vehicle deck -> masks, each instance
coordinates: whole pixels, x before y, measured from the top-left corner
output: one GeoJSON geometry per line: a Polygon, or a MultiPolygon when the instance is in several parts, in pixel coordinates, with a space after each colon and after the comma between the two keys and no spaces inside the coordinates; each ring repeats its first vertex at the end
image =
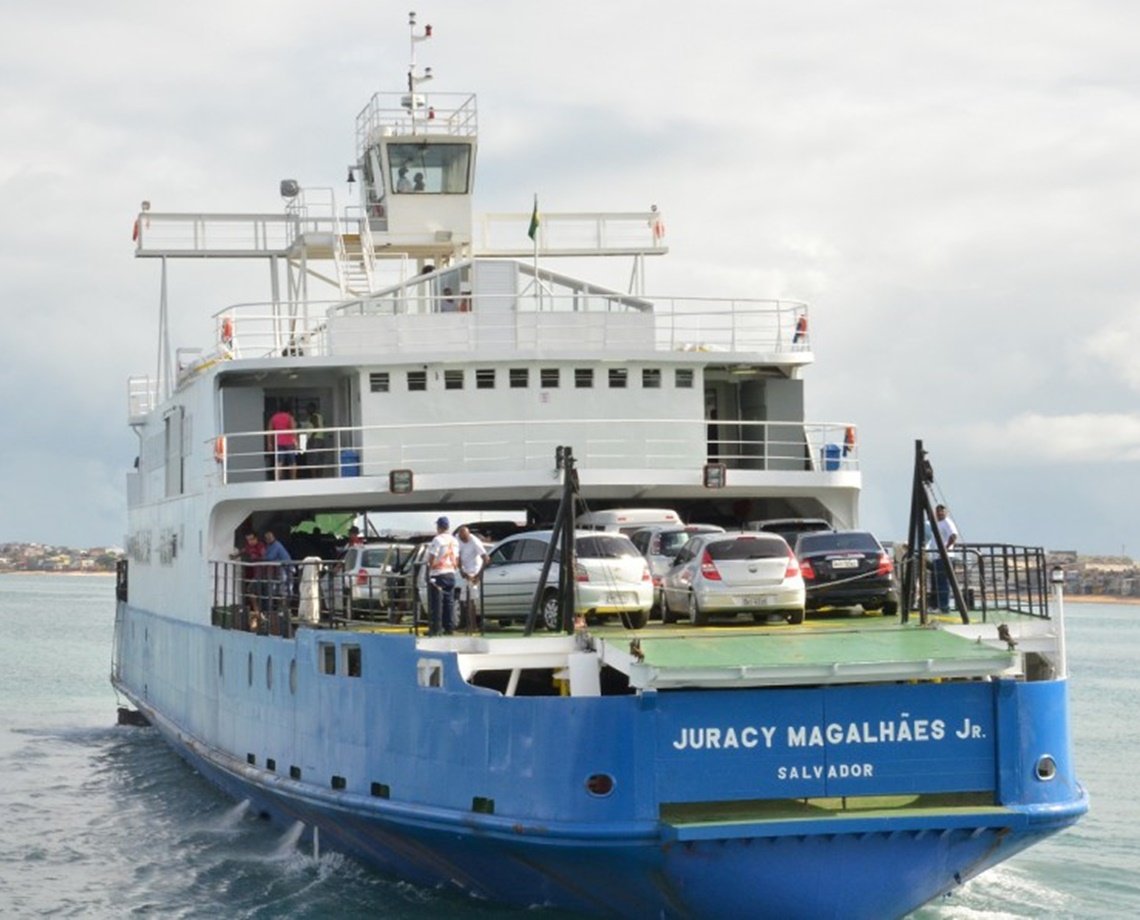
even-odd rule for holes
{"type": "MultiPolygon", "coordinates": [[[[802,626],[750,624],[699,627],[656,624],[631,632],[615,622],[588,629],[602,662],[627,674],[632,687],[650,689],[689,686],[759,686],[848,683],[889,680],[922,680],[991,677],[1018,669],[1020,656],[997,638],[997,626],[980,624],[959,635],[957,618],[942,618],[927,625],[874,615],[851,618],[812,620],[802,626]]],[[[420,639],[422,647],[440,651],[456,651],[476,671],[486,665],[472,664],[471,659],[494,658],[498,667],[539,667],[538,661],[570,652],[572,639],[540,630],[527,640],[520,627],[490,630],[485,634],[420,639]],[[569,644],[557,650],[548,641],[541,650],[534,643],[546,639],[560,639],[569,644]]],[[[351,623],[353,631],[408,633],[408,626],[351,623]]],[[[1009,620],[1024,619],[1010,613],[1009,620]]]]}

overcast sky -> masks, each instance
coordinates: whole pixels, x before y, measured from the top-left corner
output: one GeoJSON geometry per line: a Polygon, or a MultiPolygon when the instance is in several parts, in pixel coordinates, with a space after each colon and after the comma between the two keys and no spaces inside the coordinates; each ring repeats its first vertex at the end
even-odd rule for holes
{"type": "MultiPolygon", "coordinates": [[[[650,293],[793,298],[810,302],[816,363],[806,374],[809,419],[858,423],[864,479],[862,522],[886,539],[905,534],[913,441],[926,440],[939,487],[966,538],[1140,556],[1140,179],[1139,3],[1107,0],[1011,2],[635,2],[441,2],[418,8],[437,36],[419,52],[437,75],[431,89],[479,93],[481,139],[477,211],[524,211],[536,190],[546,211],[635,210],[660,205],[672,254],[649,265],[650,293]]],[[[159,265],[134,258],[129,230],[141,199],[159,210],[278,211],[277,182],[287,176],[346,195],[345,167],[354,156],[353,119],[373,91],[399,89],[407,65],[406,6],[353,2],[7,2],[0,39],[0,382],[8,401],[0,466],[0,539],[92,544],[123,542],[124,478],[137,451],[126,417],[126,377],[155,371],[159,265]]],[[[206,317],[229,302],[266,297],[261,287],[222,284],[228,268],[175,262],[171,280],[174,345],[207,345],[206,317]]]]}

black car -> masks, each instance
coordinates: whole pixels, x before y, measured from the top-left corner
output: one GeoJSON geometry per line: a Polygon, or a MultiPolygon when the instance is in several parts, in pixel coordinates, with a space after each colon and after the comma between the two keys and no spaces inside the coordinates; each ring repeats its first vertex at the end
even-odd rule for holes
{"type": "Polygon", "coordinates": [[[894,616],[898,611],[898,593],[895,583],[892,559],[873,535],[864,531],[821,531],[801,534],[796,541],[794,550],[800,565],[806,589],[806,610],[816,610],[826,607],[849,607],[859,605],[865,610],[882,610],[885,615],[894,616]]]}

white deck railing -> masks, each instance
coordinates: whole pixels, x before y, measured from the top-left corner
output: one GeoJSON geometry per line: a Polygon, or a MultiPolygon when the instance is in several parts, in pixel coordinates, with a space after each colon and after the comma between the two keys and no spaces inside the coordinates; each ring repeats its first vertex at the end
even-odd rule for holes
{"type": "Polygon", "coordinates": [[[808,354],[811,349],[806,305],[791,301],[661,297],[651,300],[595,293],[477,296],[456,294],[446,297],[412,290],[344,303],[310,303],[293,316],[268,304],[237,304],[214,315],[217,339],[227,358],[359,354],[366,350],[381,354],[416,350],[469,353],[485,345],[523,349],[596,347],[663,352],[713,352],[757,356],[808,354]],[[348,334],[329,337],[340,322],[348,334]],[[629,303],[635,299],[652,310],[634,309],[629,303]],[[364,317],[387,318],[370,324],[364,317]]]}
{"type": "MultiPolygon", "coordinates": [[[[300,470],[314,478],[369,476],[385,476],[393,469],[411,469],[418,473],[467,472],[501,472],[549,469],[557,445],[572,443],[581,469],[694,470],[708,462],[724,464],[729,470],[797,472],[839,472],[859,469],[855,426],[831,422],[713,422],[703,419],[646,420],[616,418],[377,425],[303,430],[300,470]]],[[[288,471],[275,471],[270,431],[230,432],[208,445],[224,482],[247,482],[286,477],[288,471]]]]}

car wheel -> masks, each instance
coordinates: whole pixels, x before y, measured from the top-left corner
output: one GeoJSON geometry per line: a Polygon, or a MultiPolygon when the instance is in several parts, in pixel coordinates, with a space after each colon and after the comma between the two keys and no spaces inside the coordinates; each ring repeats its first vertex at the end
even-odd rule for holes
{"type": "Polygon", "coordinates": [[[640,629],[645,627],[649,620],[649,611],[645,610],[638,610],[621,614],[621,619],[625,628],[630,629],[640,629]]]}
{"type": "Polygon", "coordinates": [[[661,610],[661,617],[663,625],[667,625],[671,624],[677,620],[676,614],[672,611],[667,602],[663,600],[661,610]]]}
{"type": "Polygon", "coordinates": [[[898,613],[898,602],[893,599],[888,599],[884,604],[882,608],[882,615],[889,617],[895,617],[898,613]]]}
{"type": "Polygon", "coordinates": [[[708,614],[701,609],[695,593],[691,593],[689,603],[689,614],[690,622],[696,626],[704,626],[708,624],[708,614]]]}
{"type": "Polygon", "coordinates": [[[805,617],[805,612],[804,608],[797,608],[787,612],[786,617],[789,624],[794,625],[800,625],[804,623],[805,617]]]}
{"type": "Polygon", "coordinates": [[[558,600],[557,593],[550,591],[543,597],[541,609],[541,619],[547,630],[554,632],[559,631],[562,627],[560,606],[558,600]]]}

